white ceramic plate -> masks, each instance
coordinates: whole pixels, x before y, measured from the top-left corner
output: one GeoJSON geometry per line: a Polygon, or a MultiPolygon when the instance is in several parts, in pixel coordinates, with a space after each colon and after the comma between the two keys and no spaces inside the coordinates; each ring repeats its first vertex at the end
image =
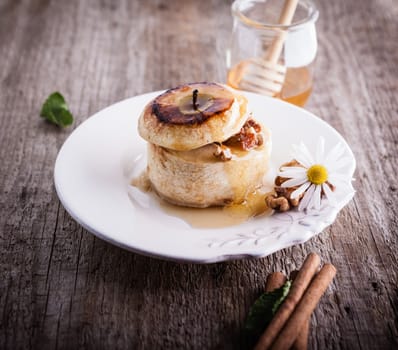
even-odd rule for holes
{"type": "MultiPolygon", "coordinates": [[[[99,237],[113,244],[144,255],[179,261],[206,263],[246,257],[262,257],[289,246],[305,242],[333,222],[340,209],[349,202],[355,192],[352,187],[337,192],[337,206],[324,205],[320,211],[303,213],[295,211],[263,217],[257,217],[235,226],[219,228],[194,228],[182,219],[167,215],[154,197],[129,186],[132,177],[145,167],[146,144],[137,133],[137,120],[145,104],[161,92],[154,92],[121,101],[95,114],[79,126],[64,143],[57,157],[54,174],[56,190],[62,203],[71,216],[85,228],[99,237]]],[[[313,114],[287,103],[255,94],[247,93],[254,116],[271,130],[273,146],[271,164],[275,169],[290,159],[291,144],[297,144],[303,140],[310,148],[315,146],[319,134],[325,138],[327,149],[341,141],[352,163],[343,172],[351,178],[355,169],[355,159],[348,145],[337,131],[313,114]]]]}

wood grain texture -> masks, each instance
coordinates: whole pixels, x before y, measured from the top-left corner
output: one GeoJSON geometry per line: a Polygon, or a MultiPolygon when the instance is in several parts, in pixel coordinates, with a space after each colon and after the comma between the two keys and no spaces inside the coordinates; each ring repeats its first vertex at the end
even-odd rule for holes
{"type": "Polygon", "coordinates": [[[336,222],[328,229],[305,244],[280,251],[266,258],[205,265],[179,264],[152,259],[127,252],[97,239],[73,221],[60,204],[53,188],[53,167],[58,150],[73,129],[95,112],[115,102],[137,94],[170,87],[186,81],[225,80],[224,52],[231,26],[230,1],[123,1],[101,0],[96,1],[0,0],[0,189],[0,349],[76,349],[81,348],[188,349],[238,349],[248,347],[241,330],[249,306],[264,289],[267,273],[278,270],[288,273],[300,266],[306,255],[312,250],[337,267],[337,276],[313,315],[309,343],[310,349],[392,349],[398,347],[398,271],[397,267],[398,131],[398,4],[395,0],[333,1],[317,1],[321,16],[317,26],[319,43],[315,90],[307,108],[327,121],[344,136],[354,151],[357,161],[355,199],[340,213],[336,222]],[[62,91],[76,117],[73,127],[60,131],[39,118],[41,103],[54,90],[62,91]]]}

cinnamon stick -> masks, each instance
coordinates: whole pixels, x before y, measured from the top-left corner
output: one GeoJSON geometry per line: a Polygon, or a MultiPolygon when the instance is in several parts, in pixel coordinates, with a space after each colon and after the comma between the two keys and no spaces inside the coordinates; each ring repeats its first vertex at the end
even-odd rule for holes
{"type": "MultiPolygon", "coordinates": [[[[283,286],[287,279],[283,273],[279,272],[275,272],[268,275],[266,282],[265,291],[270,292],[283,286]]],[[[303,350],[307,349],[308,344],[309,326],[309,318],[303,325],[299,334],[297,338],[293,344],[291,350],[303,350]]],[[[290,277],[293,281],[297,276],[298,272],[297,270],[290,273],[290,277]]]]}
{"type": "Polygon", "coordinates": [[[285,275],[281,272],[275,272],[268,275],[266,282],[265,291],[267,292],[271,292],[283,286],[287,279],[285,275]]]}
{"type": "MultiPolygon", "coordinates": [[[[291,350],[306,350],[308,347],[308,340],[310,328],[310,317],[303,325],[301,329],[299,334],[293,344],[291,348],[291,350]]],[[[295,270],[290,273],[290,279],[293,280],[296,278],[299,271],[295,270]]]]}
{"type": "Polygon", "coordinates": [[[307,319],[301,327],[300,331],[291,348],[289,349],[294,350],[306,350],[308,347],[308,341],[310,325],[310,319],[307,319]]]}
{"type": "MultiPolygon", "coordinates": [[[[314,253],[310,253],[307,257],[303,264],[301,269],[292,284],[289,294],[279,308],[265,331],[260,338],[254,349],[257,350],[264,350],[269,348],[276,338],[293,312],[311,281],[314,275],[317,271],[320,263],[320,259],[318,255],[314,253]]],[[[289,347],[284,348],[288,349],[289,347]]]]}
{"type": "Polygon", "coordinates": [[[310,316],[316,307],[320,299],[333,279],[336,273],[336,268],[330,264],[325,264],[318,274],[315,277],[295,309],[293,313],[276,339],[271,349],[274,350],[281,350],[290,348],[297,337],[303,324],[310,316]]]}

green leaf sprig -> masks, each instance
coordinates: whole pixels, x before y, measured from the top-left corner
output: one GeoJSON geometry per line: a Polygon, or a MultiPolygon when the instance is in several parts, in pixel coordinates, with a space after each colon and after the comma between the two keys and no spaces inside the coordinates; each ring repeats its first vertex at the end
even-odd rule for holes
{"type": "Polygon", "coordinates": [[[40,114],[41,116],[50,122],[60,127],[65,127],[72,124],[74,119],[72,113],[70,112],[65,100],[61,93],[57,92],[54,92],[47,98],[42,107],[40,114]]]}
{"type": "Polygon", "coordinates": [[[248,336],[255,338],[259,337],[269,324],[279,307],[285,299],[289,292],[291,285],[291,281],[286,281],[283,286],[271,292],[265,292],[255,301],[250,310],[247,318],[245,324],[245,330],[248,336]]]}

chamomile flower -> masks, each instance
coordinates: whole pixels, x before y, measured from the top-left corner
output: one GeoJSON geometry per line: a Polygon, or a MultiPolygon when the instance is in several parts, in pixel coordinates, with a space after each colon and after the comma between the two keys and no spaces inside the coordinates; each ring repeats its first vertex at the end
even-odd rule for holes
{"type": "Polygon", "coordinates": [[[298,208],[299,211],[306,209],[320,209],[322,199],[325,197],[331,204],[335,204],[335,195],[332,189],[342,186],[348,185],[351,179],[346,176],[340,171],[351,161],[348,157],[344,155],[345,151],[344,147],[340,142],[336,145],[325,155],[325,140],[320,136],[314,157],[309,151],[305,144],[301,142],[299,145],[293,145],[293,157],[301,166],[286,166],[281,168],[278,175],[289,179],[280,185],[285,188],[297,187],[290,195],[290,199],[296,199],[303,195],[298,208]]]}

